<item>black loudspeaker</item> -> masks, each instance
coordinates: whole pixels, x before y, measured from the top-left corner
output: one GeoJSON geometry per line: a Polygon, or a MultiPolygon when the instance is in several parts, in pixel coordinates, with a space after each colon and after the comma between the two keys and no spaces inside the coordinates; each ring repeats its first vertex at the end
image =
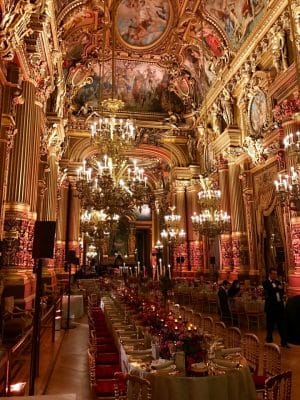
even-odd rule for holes
{"type": "Polygon", "coordinates": [[[55,221],[35,221],[34,234],[32,253],[32,257],[36,259],[43,258],[53,258],[55,233],[56,223],[55,221]]]}
{"type": "Polygon", "coordinates": [[[213,265],[215,264],[215,256],[211,256],[210,259],[210,264],[213,265]]]}
{"type": "Polygon", "coordinates": [[[66,258],[66,262],[69,263],[73,264],[77,264],[77,262],[76,251],[74,250],[69,250],[67,253],[66,258]]]}

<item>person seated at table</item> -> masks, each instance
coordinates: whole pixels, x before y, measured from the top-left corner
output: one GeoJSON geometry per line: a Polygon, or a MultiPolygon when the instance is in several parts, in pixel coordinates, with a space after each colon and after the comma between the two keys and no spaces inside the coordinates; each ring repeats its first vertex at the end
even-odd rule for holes
{"type": "Polygon", "coordinates": [[[231,313],[229,305],[228,294],[228,290],[230,285],[230,281],[224,280],[219,288],[218,292],[219,308],[220,313],[222,321],[225,322],[231,321],[231,313]]]}

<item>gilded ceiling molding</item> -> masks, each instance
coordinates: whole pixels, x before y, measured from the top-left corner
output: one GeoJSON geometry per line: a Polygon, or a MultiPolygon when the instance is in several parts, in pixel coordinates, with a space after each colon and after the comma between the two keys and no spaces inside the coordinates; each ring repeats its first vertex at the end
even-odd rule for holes
{"type": "MultiPolygon", "coordinates": [[[[57,17],[57,25],[60,26],[64,19],[75,9],[81,6],[86,5],[87,5],[88,1],[89,0],[74,0],[76,1],[68,2],[68,3],[63,9],[59,11],[59,13],[57,17]]],[[[99,5],[100,7],[100,4],[99,5]]]]}
{"type": "MultiPolygon", "coordinates": [[[[243,68],[243,64],[250,60],[252,55],[257,51],[259,46],[262,46],[261,42],[267,39],[267,37],[272,26],[276,21],[282,15],[286,9],[288,4],[288,0],[277,1],[275,0],[269,4],[267,14],[259,21],[250,35],[249,35],[244,43],[237,52],[229,67],[225,70],[223,72],[222,80],[215,80],[207,95],[206,100],[209,109],[219,96],[225,86],[230,83],[231,80],[236,80],[239,73],[243,68]]],[[[203,118],[204,111],[203,108],[200,112],[201,117],[203,118]]]]}

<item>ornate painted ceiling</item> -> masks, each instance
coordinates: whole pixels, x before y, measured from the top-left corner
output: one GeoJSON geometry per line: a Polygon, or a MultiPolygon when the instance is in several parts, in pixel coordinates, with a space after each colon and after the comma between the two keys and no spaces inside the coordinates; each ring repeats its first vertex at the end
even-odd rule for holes
{"type": "Polygon", "coordinates": [[[255,1],[239,0],[234,1],[216,0],[205,1],[147,0],[126,0],[105,2],[98,0],[76,0],[74,1],[60,1],[57,19],[63,51],[63,64],[67,87],[68,109],[70,116],[86,115],[98,106],[100,91],[102,99],[109,96],[111,91],[111,74],[112,10],[115,10],[116,56],[116,84],[118,97],[125,101],[125,110],[131,113],[147,114],[172,112],[187,114],[198,109],[205,93],[226,67],[253,27],[264,12],[265,1],[255,1]]]}

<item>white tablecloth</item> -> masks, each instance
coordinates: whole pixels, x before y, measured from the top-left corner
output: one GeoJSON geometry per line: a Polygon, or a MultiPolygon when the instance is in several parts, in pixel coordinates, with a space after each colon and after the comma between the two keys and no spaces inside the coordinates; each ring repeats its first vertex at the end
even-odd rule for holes
{"type": "MultiPolygon", "coordinates": [[[[83,296],[84,295],[71,295],[70,298],[70,317],[74,316],[74,318],[80,318],[82,317],[84,313],[83,296]]],[[[68,296],[64,294],[62,302],[63,318],[67,318],[68,308],[68,296]]]]}

